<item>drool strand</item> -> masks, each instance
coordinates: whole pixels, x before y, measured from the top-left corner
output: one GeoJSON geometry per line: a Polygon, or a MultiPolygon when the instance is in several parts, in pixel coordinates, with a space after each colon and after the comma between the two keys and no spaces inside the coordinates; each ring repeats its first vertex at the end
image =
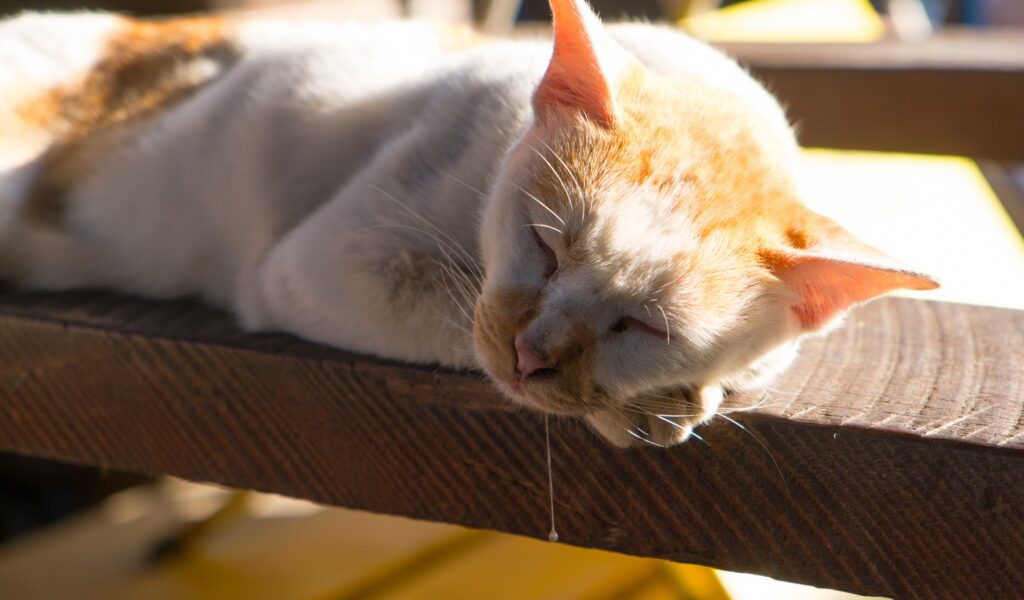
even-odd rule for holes
{"type": "Polygon", "coordinates": [[[550,512],[550,530],[548,536],[549,542],[558,542],[559,536],[555,527],[554,499],[551,451],[549,420],[548,414],[544,414],[544,420],[545,432],[547,468],[548,472],[549,504],[550,512]]]}

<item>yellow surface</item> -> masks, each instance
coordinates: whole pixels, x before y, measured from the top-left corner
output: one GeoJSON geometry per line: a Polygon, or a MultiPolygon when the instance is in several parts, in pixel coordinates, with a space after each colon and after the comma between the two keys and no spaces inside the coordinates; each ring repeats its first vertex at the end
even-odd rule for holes
{"type": "Polygon", "coordinates": [[[696,36],[712,41],[785,42],[867,42],[879,39],[884,34],[884,25],[867,0],[753,0],[709,13],[693,16],[680,22],[682,27],[696,36]]]}
{"type": "Polygon", "coordinates": [[[929,299],[1024,309],[1024,242],[974,162],[964,158],[821,150],[804,151],[804,201],[814,209],[833,218],[862,239],[917,269],[939,277],[943,287],[936,291],[912,295],[929,299]]]}
{"type": "Polygon", "coordinates": [[[155,564],[146,560],[156,545],[198,518],[206,518],[231,498],[228,491],[170,480],[160,486],[126,491],[110,499],[101,508],[0,549],[0,597],[24,599],[99,598],[110,599],[348,599],[361,598],[528,599],[558,598],[655,600],[660,599],[727,600],[713,570],[572,547],[501,534],[340,509],[332,509],[270,495],[252,494],[245,509],[222,513],[189,542],[184,553],[155,564]]]}

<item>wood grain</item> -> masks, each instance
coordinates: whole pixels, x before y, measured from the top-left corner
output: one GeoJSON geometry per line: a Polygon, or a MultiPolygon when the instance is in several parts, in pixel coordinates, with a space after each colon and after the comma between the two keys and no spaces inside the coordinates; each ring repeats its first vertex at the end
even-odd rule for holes
{"type": "MultiPolygon", "coordinates": [[[[892,299],[858,310],[843,328],[806,344],[797,364],[762,397],[732,397],[729,408],[757,407],[729,414],[742,428],[721,418],[701,431],[706,443],[692,442],[675,449],[612,450],[573,420],[552,423],[558,530],[565,543],[699,563],[862,593],[915,597],[1013,597],[1024,585],[1024,369],[1024,311],[892,299]]],[[[262,490],[357,508],[545,538],[548,520],[542,420],[499,399],[479,375],[404,366],[315,346],[283,335],[242,335],[224,315],[190,302],[152,303],[103,294],[7,294],[0,294],[0,448],[25,454],[262,490]]]]}

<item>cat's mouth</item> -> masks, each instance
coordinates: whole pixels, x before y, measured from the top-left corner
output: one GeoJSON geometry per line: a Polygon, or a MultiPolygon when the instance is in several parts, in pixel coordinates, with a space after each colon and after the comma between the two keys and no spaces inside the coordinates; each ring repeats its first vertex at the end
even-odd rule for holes
{"type": "Polygon", "coordinates": [[[523,381],[519,380],[513,380],[509,381],[501,381],[500,385],[506,393],[517,398],[522,397],[525,393],[525,385],[523,381]]]}
{"type": "Polygon", "coordinates": [[[531,409],[555,415],[566,416],[584,416],[592,412],[585,403],[559,401],[558,394],[552,394],[543,380],[516,378],[518,379],[501,379],[497,381],[499,387],[510,399],[531,409]]]}

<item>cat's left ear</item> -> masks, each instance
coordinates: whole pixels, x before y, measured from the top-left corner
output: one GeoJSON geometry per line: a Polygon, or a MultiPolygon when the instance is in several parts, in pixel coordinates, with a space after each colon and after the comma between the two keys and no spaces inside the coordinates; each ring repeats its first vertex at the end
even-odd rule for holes
{"type": "Polygon", "coordinates": [[[801,248],[788,248],[770,253],[769,262],[774,273],[794,294],[795,300],[792,309],[805,332],[822,329],[851,307],[897,289],[930,290],[940,286],[933,277],[904,268],[892,259],[831,222],[817,233],[821,236],[811,245],[801,248]]]}
{"type": "Polygon", "coordinates": [[[629,55],[606,32],[601,22],[584,0],[549,0],[553,16],[554,46],[553,54],[546,71],[533,97],[534,110],[540,120],[549,120],[566,111],[580,113],[602,126],[609,127],[615,122],[614,89],[629,61],[629,55]]]}

